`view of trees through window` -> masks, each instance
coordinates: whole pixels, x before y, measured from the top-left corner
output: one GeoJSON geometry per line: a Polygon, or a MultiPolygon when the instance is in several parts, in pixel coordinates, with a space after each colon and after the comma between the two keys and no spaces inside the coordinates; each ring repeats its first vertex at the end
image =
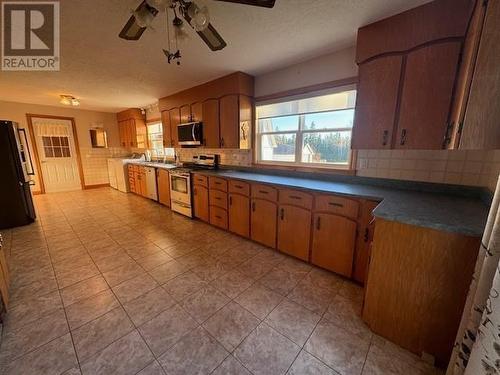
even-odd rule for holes
{"type": "Polygon", "coordinates": [[[257,107],[258,121],[257,135],[258,159],[265,162],[280,162],[300,164],[323,164],[348,165],[350,161],[351,138],[354,115],[355,90],[294,101],[274,104],[257,107]]]}

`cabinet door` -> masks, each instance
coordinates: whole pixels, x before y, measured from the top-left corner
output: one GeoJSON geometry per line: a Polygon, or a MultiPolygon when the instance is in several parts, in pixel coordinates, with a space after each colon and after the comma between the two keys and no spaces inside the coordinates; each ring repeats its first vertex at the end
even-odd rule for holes
{"type": "Polygon", "coordinates": [[[179,146],[178,145],[178,126],[181,122],[180,121],[180,112],[179,108],[174,108],[169,111],[170,117],[171,133],[172,141],[172,145],[175,147],[179,146]]]}
{"type": "Polygon", "coordinates": [[[191,107],[188,103],[188,105],[184,105],[180,107],[180,123],[187,123],[191,121],[191,107]]]}
{"type": "Polygon", "coordinates": [[[120,145],[123,147],[128,147],[126,136],[126,131],[127,121],[122,121],[118,122],[119,137],[120,141],[120,145]]]}
{"type": "Polygon", "coordinates": [[[170,115],[169,111],[163,111],[161,114],[162,123],[163,137],[163,143],[164,147],[171,147],[173,146],[172,137],[171,126],[170,115]]]}
{"type": "Polygon", "coordinates": [[[352,149],[390,149],[392,136],[395,120],[402,65],[402,56],[388,56],[379,58],[369,62],[359,65],[359,78],[353,131],[352,138],[352,149]]]}
{"type": "Polygon", "coordinates": [[[251,239],[264,245],[272,248],[276,248],[277,230],[277,217],[278,207],[276,203],[261,199],[252,199],[251,206],[251,239]]]}
{"type": "Polygon", "coordinates": [[[203,131],[204,143],[206,147],[211,148],[220,148],[219,118],[219,99],[209,99],[204,101],[202,105],[203,117],[203,131]]]}
{"type": "Polygon", "coordinates": [[[239,100],[238,95],[229,95],[224,97],[220,98],[219,102],[220,108],[220,146],[223,148],[239,148],[239,100]]]}
{"type": "Polygon", "coordinates": [[[137,138],[135,124],[135,120],[133,119],[129,119],[131,120],[128,120],[127,130],[128,134],[128,139],[130,147],[136,148],[138,147],[137,142],[137,138]]]}
{"type": "Polygon", "coordinates": [[[157,169],[157,179],[158,193],[159,203],[160,203],[169,207],[170,207],[170,180],[168,171],[161,169],[157,169]]]}
{"type": "Polygon", "coordinates": [[[369,260],[369,254],[371,242],[373,235],[374,225],[372,212],[379,203],[380,202],[366,201],[362,201],[361,216],[359,221],[358,234],[356,241],[356,246],[353,271],[353,279],[361,283],[364,283],[367,277],[367,271],[369,260]]]}
{"type": "Polygon", "coordinates": [[[197,102],[192,104],[191,105],[191,111],[192,119],[193,121],[202,122],[203,120],[203,111],[202,107],[203,107],[201,102],[197,102]]]}
{"type": "Polygon", "coordinates": [[[250,236],[250,199],[245,196],[237,194],[229,194],[229,207],[228,211],[229,217],[229,230],[234,233],[247,238],[250,236]]]}
{"type": "Polygon", "coordinates": [[[311,211],[306,209],[287,205],[280,205],[279,209],[278,228],[278,242],[277,246],[279,250],[292,256],[308,261],[309,257],[309,250],[311,223],[311,211]]]}
{"type": "Polygon", "coordinates": [[[141,174],[139,171],[135,170],[134,171],[134,185],[135,183],[134,192],[138,195],[142,195],[141,180],[141,174]]]}
{"type": "Polygon", "coordinates": [[[352,220],[340,216],[329,214],[314,214],[314,224],[311,257],[311,262],[316,265],[350,278],[352,273],[356,233],[356,222],[352,220]]]}
{"type": "Polygon", "coordinates": [[[195,185],[193,189],[194,216],[208,223],[210,219],[209,212],[209,197],[208,188],[200,185],[195,185]]]}
{"type": "Polygon", "coordinates": [[[444,143],[458,65],[461,46],[461,42],[449,42],[431,45],[411,52],[407,58],[403,89],[401,99],[400,113],[395,141],[395,148],[410,149],[442,149],[444,143]]]}

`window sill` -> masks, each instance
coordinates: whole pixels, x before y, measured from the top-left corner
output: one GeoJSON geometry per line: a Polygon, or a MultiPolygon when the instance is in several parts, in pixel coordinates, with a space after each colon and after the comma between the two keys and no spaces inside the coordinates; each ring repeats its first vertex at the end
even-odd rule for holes
{"type": "Polygon", "coordinates": [[[355,175],[356,171],[348,165],[329,165],[327,166],[319,164],[296,164],[273,162],[266,162],[260,161],[252,164],[253,168],[269,169],[273,169],[293,171],[302,172],[317,172],[337,174],[348,175],[355,175]]]}

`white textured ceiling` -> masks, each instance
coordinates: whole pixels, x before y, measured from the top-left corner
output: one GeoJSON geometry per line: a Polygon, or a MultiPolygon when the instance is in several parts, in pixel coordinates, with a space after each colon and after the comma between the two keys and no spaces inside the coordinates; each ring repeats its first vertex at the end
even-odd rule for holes
{"type": "Polygon", "coordinates": [[[192,30],[188,29],[190,38],[181,45],[182,63],[181,67],[167,64],[161,49],[166,47],[165,17],[163,12],[153,22],[154,31],[147,30],[138,42],[130,42],[118,38],[119,32],[130,15],[130,10],[139,4],[141,0],[62,0],[61,5],[61,72],[0,72],[0,100],[50,105],[58,105],[58,94],[71,94],[81,99],[81,108],[114,112],[123,108],[147,106],[159,98],[178,91],[238,70],[257,75],[354,45],[357,29],[361,26],[425,3],[430,0],[277,0],[274,9],[261,8],[207,0],[202,1],[209,7],[212,23],[229,45],[220,52],[211,52],[192,30]]]}

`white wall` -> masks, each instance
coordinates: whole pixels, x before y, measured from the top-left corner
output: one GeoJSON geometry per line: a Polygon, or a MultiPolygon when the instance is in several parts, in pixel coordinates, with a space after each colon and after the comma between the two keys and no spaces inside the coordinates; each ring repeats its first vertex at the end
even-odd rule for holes
{"type": "MultiPolygon", "coordinates": [[[[0,119],[14,121],[19,123],[21,128],[25,128],[28,132],[28,140],[30,149],[33,153],[33,148],[29,133],[26,114],[49,115],[68,117],[73,117],[75,121],[82,160],[82,165],[84,173],[84,179],[85,185],[96,185],[109,183],[107,172],[106,158],[124,154],[124,150],[120,148],[120,145],[116,114],[112,113],[100,112],[70,108],[0,101],[0,119]],[[89,129],[96,126],[103,126],[107,133],[109,149],[92,149],[91,144],[89,129]]],[[[40,191],[38,173],[35,166],[35,185],[32,191],[40,191]]]]}
{"type": "Polygon", "coordinates": [[[289,90],[337,80],[357,76],[357,66],[355,62],[355,47],[346,49],[312,59],[256,77],[255,82],[255,96],[258,97],[289,90]]]}

